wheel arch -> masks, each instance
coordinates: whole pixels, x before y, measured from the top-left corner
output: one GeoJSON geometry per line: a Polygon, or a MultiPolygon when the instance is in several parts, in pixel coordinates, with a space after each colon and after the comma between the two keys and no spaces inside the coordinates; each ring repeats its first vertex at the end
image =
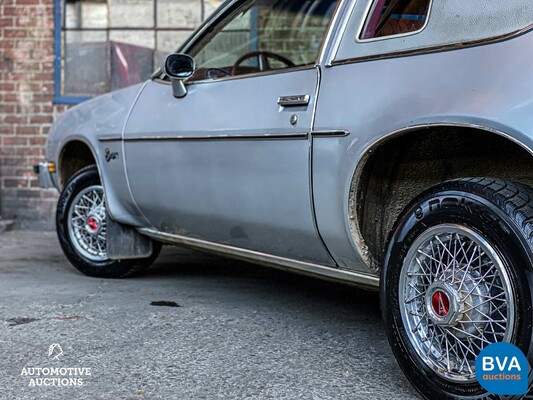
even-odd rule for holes
{"type": "Polygon", "coordinates": [[[356,162],[349,183],[348,207],[349,227],[352,240],[367,264],[375,271],[381,268],[387,241],[390,231],[405,206],[418,195],[430,187],[445,180],[471,176],[486,176],[488,173],[481,174],[482,166],[479,162],[491,161],[488,170],[493,177],[514,180],[533,186],[533,171],[529,172],[524,161],[532,162],[533,148],[525,142],[531,137],[509,129],[503,130],[486,125],[457,122],[433,122],[412,125],[392,131],[366,144],[356,162]],[[478,144],[480,146],[469,150],[460,146],[478,144]],[[424,174],[424,167],[433,167],[424,174]],[[448,145],[447,149],[438,149],[444,144],[448,145]],[[513,156],[506,160],[506,156],[513,156]]]}
{"type": "Polygon", "coordinates": [[[96,153],[96,152],[89,142],[82,138],[78,137],[74,137],[64,143],[60,149],[58,157],[58,164],[57,169],[59,190],[62,190],[71,177],[79,170],[90,165],[96,165],[98,171],[101,179],[101,171],[96,153]]]}

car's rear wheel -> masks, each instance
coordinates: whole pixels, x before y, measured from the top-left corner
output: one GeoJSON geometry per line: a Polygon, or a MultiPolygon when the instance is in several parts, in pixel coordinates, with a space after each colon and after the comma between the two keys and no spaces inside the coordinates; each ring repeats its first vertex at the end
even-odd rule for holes
{"type": "Polygon", "coordinates": [[[489,396],[476,379],[475,361],[482,349],[495,342],[509,342],[515,344],[527,355],[530,351],[532,335],[532,273],[533,191],[526,186],[496,179],[472,178],[446,182],[431,189],[417,198],[401,216],[391,236],[381,277],[381,301],[387,334],[397,360],[411,382],[426,398],[453,399],[481,399],[489,396]]]}
{"type": "Polygon", "coordinates": [[[159,243],[153,242],[153,254],[147,258],[128,260],[111,260],[107,253],[107,218],[104,192],[96,166],[93,165],[85,168],[76,173],[69,181],[62,192],[59,199],[56,216],[56,227],[61,246],[68,260],[81,272],[90,276],[112,278],[123,278],[141,273],[153,263],[159,254],[161,247],[159,243]]]}

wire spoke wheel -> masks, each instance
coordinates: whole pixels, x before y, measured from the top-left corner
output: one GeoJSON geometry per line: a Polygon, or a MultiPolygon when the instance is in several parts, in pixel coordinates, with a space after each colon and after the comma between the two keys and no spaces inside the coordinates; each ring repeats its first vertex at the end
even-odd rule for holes
{"type": "Polygon", "coordinates": [[[511,342],[514,327],[515,299],[509,275],[500,256],[494,247],[477,232],[464,226],[452,224],[441,224],[428,229],[413,243],[404,261],[400,277],[399,290],[400,313],[409,339],[420,358],[436,373],[449,381],[466,383],[475,381],[475,359],[486,346],[496,342],[511,342]]]}
{"type": "Polygon", "coordinates": [[[71,203],[68,214],[68,232],[73,245],[80,254],[92,261],[104,261],[108,259],[107,251],[106,230],[106,213],[104,191],[102,185],[92,185],[80,191],[71,203]]]}

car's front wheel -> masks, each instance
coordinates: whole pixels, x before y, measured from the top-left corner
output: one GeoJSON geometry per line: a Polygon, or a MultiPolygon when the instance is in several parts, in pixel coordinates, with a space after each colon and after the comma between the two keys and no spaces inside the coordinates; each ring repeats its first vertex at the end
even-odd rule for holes
{"type": "Polygon", "coordinates": [[[158,256],[161,247],[159,243],[153,242],[153,254],[147,258],[127,260],[111,260],[107,254],[106,209],[104,192],[96,166],[93,165],[85,168],[76,173],[69,181],[62,192],[59,199],[56,216],[56,226],[60,244],[68,260],[81,272],[90,276],[110,278],[121,278],[139,274],[150,266],[158,256]]]}
{"type": "Polygon", "coordinates": [[[381,301],[386,331],[393,351],[406,376],[427,399],[483,399],[489,396],[476,379],[475,360],[484,348],[495,342],[511,342],[528,355],[532,340],[532,296],[533,190],[522,185],[496,179],[473,178],[450,181],[437,186],[418,197],[403,213],[391,236],[381,277],[381,301]]]}

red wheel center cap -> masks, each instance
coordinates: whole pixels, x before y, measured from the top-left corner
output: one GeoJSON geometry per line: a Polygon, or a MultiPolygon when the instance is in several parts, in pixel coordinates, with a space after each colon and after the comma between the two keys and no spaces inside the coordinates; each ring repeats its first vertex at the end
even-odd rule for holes
{"type": "Polygon", "coordinates": [[[97,231],[99,227],[99,223],[97,219],[93,217],[91,217],[87,220],[87,224],[92,231],[97,231]]]}
{"type": "Polygon", "coordinates": [[[441,290],[437,290],[432,296],[431,300],[433,309],[436,315],[440,317],[445,317],[449,313],[450,307],[450,301],[449,297],[445,292],[441,290]]]}

